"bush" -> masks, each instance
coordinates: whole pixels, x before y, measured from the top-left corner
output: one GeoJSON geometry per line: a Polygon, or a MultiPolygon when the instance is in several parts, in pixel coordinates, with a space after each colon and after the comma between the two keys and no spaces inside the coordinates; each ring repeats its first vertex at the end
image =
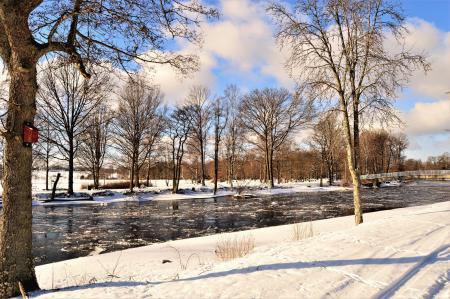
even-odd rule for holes
{"type": "Polygon", "coordinates": [[[255,246],[255,242],[253,236],[244,236],[240,238],[236,237],[233,239],[228,239],[220,240],[216,245],[215,254],[219,259],[224,260],[228,260],[244,256],[248,254],[253,250],[255,246]]]}
{"type": "Polygon", "coordinates": [[[293,228],[293,233],[292,237],[293,241],[297,241],[313,237],[314,235],[312,224],[312,222],[307,222],[309,223],[299,223],[294,225],[293,228]]]}

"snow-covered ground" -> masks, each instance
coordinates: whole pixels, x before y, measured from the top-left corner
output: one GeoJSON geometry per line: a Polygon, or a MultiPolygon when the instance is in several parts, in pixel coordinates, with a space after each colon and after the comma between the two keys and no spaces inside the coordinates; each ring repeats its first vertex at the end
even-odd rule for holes
{"type": "Polygon", "coordinates": [[[376,212],[365,215],[365,224],[353,226],[353,217],[343,217],[316,221],[312,222],[313,237],[297,241],[293,240],[295,224],[167,242],[111,253],[80,258],[36,267],[40,287],[49,291],[36,292],[30,295],[39,298],[317,298],[321,297],[342,298],[387,298],[392,296],[398,298],[450,298],[450,201],[430,205],[376,212]],[[255,247],[248,256],[227,261],[219,261],[214,254],[215,246],[222,240],[233,240],[244,236],[255,240],[255,247]],[[163,264],[163,260],[172,261],[163,264]]]}
{"type": "MultiPolygon", "coordinates": [[[[72,200],[45,202],[41,200],[48,199],[50,191],[44,191],[45,187],[45,172],[39,172],[33,176],[33,205],[47,205],[101,204],[105,204],[113,202],[130,201],[167,200],[197,199],[215,197],[220,196],[235,195],[237,191],[231,191],[228,184],[223,182],[218,184],[219,190],[215,196],[213,194],[213,182],[207,181],[206,187],[193,183],[189,180],[180,180],[180,188],[185,194],[171,194],[171,181],[167,187],[166,180],[151,180],[152,187],[139,188],[135,188],[136,193],[132,194],[127,194],[129,189],[93,190],[80,189],[84,185],[86,186],[93,181],[81,179],[82,173],[75,173],[74,188],[75,192],[80,192],[84,194],[93,194],[93,200],[72,200]],[[97,194],[104,190],[103,194],[97,194]]],[[[305,192],[336,191],[347,191],[352,189],[339,186],[328,186],[324,179],[324,187],[319,187],[319,181],[294,182],[279,184],[274,189],[269,189],[262,183],[258,180],[247,180],[243,181],[235,182],[235,186],[244,189],[243,193],[249,195],[269,195],[305,192]]],[[[62,173],[61,181],[58,184],[58,188],[65,188],[67,185],[67,173],[62,173]]],[[[50,177],[57,176],[53,172],[50,177]]],[[[0,208],[2,206],[0,197],[0,208]]]]}

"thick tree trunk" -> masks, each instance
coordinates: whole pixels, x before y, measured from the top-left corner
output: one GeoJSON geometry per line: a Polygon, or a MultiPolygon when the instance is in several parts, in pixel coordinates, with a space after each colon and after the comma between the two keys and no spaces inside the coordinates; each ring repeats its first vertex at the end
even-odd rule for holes
{"type": "Polygon", "coordinates": [[[19,295],[19,281],[27,292],[39,288],[36,279],[32,251],[32,188],[31,190],[32,149],[23,145],[22,133],[24,122],[33,123],[36,111],[35,98],[37,89],[35,61],[31,58],[26,58],[22,60],[10,62],[9,71],[10,80],[9,95],[9,104],[6,124],[7,134],[5,139],[3,187],[3,213],[0,230],[0,298],[4,298],[19,295]]]}

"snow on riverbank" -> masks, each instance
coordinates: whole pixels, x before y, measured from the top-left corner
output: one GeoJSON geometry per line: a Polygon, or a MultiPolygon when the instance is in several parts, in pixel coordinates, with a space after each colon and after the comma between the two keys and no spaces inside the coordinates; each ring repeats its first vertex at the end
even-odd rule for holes
{"type": "Polygon", "coordinates": [[[38,279],[42,289],[60,289],[55,291],[36,292],[30,295],[39,298],[284,298],[311,298],[326,297],[349,298],[385,297],[414,298],[425,297],[450,298],[450,201],[436,204],[370,213],[365,215],[365,223],[355,227],[351,216],[316,221],[312,223],[314,237],[298,241],[292,240],[294,225],[288,225],[174,241],[100,255],[95,255],[36,267],[38,279]],[[231,240],[239,236],[254,237],[256,248],[245,257],[223,262],[219,261],[214,254],[215,245],[221,240],[231,240]],[[163,259],[173,261],[162,264],[163,259]]]}
{"type": "MultiPolygon", "coordinates": [[[[166,186],[164,180],[153,180],[154,186],[140,189],[136,188],[135,194],[127,194],[127,189],[117,189],[101,191],[97,190],[80,190],[76,191],[88,194],[92,194],[94,200],[72,200],[45,202],[38,199],[47,199],[49,195],[50,191],[33,191],[34,200],[32,205],[42,205],[46,206],[63,205],[96,204],[106,204],[115,202],[132,201],[167,200],[200,199],[224,196],[236,195],[236,191],[229,190],[228,185],[224,183],[219,184],[219,190],[217,194],[213,196],[213,186],[211,182],[208,182],[206,187],[202,187],[201,185],[193,184],[186,180],[181,181],[180,188],[184,194],[172,194],[170,188],[166,186]]],[[[280,184],[270,190],[258,181],[247,181],[244,193],[259,196],[305,192],[342,191],[348,191],[352,189],[339,186],[327,186],[324,182],[324,187],[320,187],[318,181],[304,182],[296,182],[280,184]]]]}

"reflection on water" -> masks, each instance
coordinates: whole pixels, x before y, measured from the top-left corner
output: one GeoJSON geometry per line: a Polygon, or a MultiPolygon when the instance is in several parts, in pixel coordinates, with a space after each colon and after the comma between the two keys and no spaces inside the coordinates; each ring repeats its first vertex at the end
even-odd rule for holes
{"type": "MultiPolygon", "coordinates": [[[[36,265],[88,255],[93,252],[106,252],[170,240],[193,237],[228,231],[233,231],[327,218],[352,214],[352,192],[322,192],[272,196],[236,200],[229,197],[210,199],[183,200],[178,202],[178,210],[174,209],[171,201],[126,202],[103,205],[59,206],[38,206],[33,208],[33,241],[36,265]]],[[[408,186],[363,191],[364,207],[365,212],[425,204],[448,200],[450,193],[450,182],[438,184],[419,184],[408,186]]]]}

